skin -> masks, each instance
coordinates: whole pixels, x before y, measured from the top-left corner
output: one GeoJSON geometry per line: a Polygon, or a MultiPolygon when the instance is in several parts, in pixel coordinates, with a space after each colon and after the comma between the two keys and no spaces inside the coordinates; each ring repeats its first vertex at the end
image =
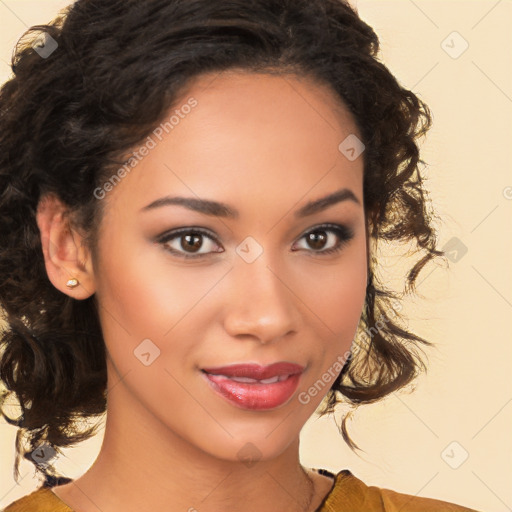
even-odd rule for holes
{"type": "MultiPolygon", "coordinates": [[[[328,385],[305,405],[298,400],[351,346],[363,309],[367,279],[367,238],[363,198],[363,157],[350,161],[337,148],[350,133],[360,137],[352,116],[328,87],[303,78],[232,71],[205,75],[195,80],[177,104],[182,105],[192,96],[198,103],[104,199],[106,207],[95,257],[83,244],[83,234],[69,225],[59,200],[50,196],[41,202],[37,214],[48,276],[56,288],[80,301],[96,293],[101,324],[108,353],[108,406],[104,440],[98,458],[87,472],[72,483],[52,489],[55,494],[77,512],[161,510],[218,511],[302,511],[311,494],[306,472],[314,481],[314,495],[310,510],[317,508],[332,486],[332,480],[301,466],[299,459],[299,433],[328,391],[328,385]],[[273,410],[251,411],[234,406],[211,391],[199,368],[245,362],[266,364],[287,360],[307,367],[291,400],[273,410]],[[186,260],[170,253],[156,238],[165,232],[184,227],[201,227],[211,232],[217,240],[199,237],[201,258],[186,260]],[[141,211],[144,206],[165,195],[201,198],[223,202],[240,212],[237,219],[215,217],[174,205],[141,211]],[[293,213],[309,202],[345,188],[351,190],[357,201],[345,200],[307,217],[295,218],[293,213]],[[321,251],[340,244],[337,233],[314,228],[324,223],[347,225],[354,233],[337,254],[321,255],[321,251]],[[252,264],[238,255],[235,249],[250,235],[264,251],[252,264]],[[149,366],[143,365],[133,352],[148,337],[161,353],[149,366]],[[249,467],[238,452],[249,442],[258,461],[249,467]],[[311,231],[325,235],[325,241],[315,246],[304,235],[311,231]],[[74,275],[81,285],[69,290],[65,282],[74,275]]],[[[166,244],[187,255],[187,243],[178,237],[166,244]]]]}

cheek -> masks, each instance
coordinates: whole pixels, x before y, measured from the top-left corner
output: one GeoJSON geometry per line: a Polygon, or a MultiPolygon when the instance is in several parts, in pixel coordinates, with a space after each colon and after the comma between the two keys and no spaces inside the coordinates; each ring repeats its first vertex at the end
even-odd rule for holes
{"type": "Polygon", "coordinates": [[[112,230],[104,234],[100,266],[98,270],[97,290],[96,294],[99,305],[99,313],[104,338],[107,349],[119,370],[125,372],[137,363],[133,353],[143,340],[148,339],[153,340],[157,346],[161,347],[160,339],[163,331],[172,328],[172,317],[169,313],[176,303],[163,293],[169,290],[164,286],[159,269],[147,259],[148,251],[142,241],[130,239],[128,228],[112,230]],[[163,304],[167,306],[167,315],[163,315],[163,304]]]}
{"type": "Polygon", "coordinates": [[[317,265],[308,272],[304,272],[301,280],[302,296],[306,298],[305,302],[311,311],[318,320],[319,326],[328,338],[333,338],[339,344],[340,340],[350,345],[360,320],[364,304],[367,284],[367,273],[366,244],[358,242],[346,250],[338,262],[332,265],[317,265]]]}
{"type": "Polygon", "coordinates": [[[191,309],[208,288],[215,276],[208,275],[203,268],[198,267],[191,272],[182,266],[174,264],[163,248],[148,241],[130,235],[129,228],[104,235],[109,242],[106,246],[98,275],[98,288],[97,295],[103,309],[106,322],[111,323],[117,321],[125,325],[128,331],[144,336],[149,336],[148,328],[161,336],[171,329],[175,323],[191,309]]]}
{"type": "MultiPolygon", "coordinates": [[[[168,345],[170,338],[188,325],[191,329],[214,316],[211,301],[219,284],[223,290],[223,277],[231,265],[201,266],[184,262],[180,264],[163,250],[146,241],[132,240],[126,230],[112,230],[99,274],[97,295],[100,303],[100,315],[107,347],[112,354],[119,352],[118,348],[122,345],[123,353],[131,353],[146,338],[152,339],[162,348],[168,345]]],[[[300,259],[293,269],[289,267],[284,278],[297,298],[289,297],[302,312],[315,336],[325,341],[322,348],[323,352],[348,348],[351,343],[360,319],[366,291],[366,245],[363,237],[358,237],[343,249],[338,257],[329,261],[300,259]]]]}
{"type": "Polygon", "coordinates": [[[165,250],[146,241],[131,239],[127,233],[117,235],[112,232],[99,273],[97,297],[100,305],[99,310],[101,323],[106,346],[118,369],[124,373],[130,369],[139,367],[139,362],[135,357],[144,340],[149,339],[160,351],[154,367],[162,365],[171,366],[178,358],[185,362],[201,339],[197,332],[199,324],[203,325],[212,315],[207,297],[220,281],[230,266],[219,265],[215,268],[181,264],[175,259],[171,262],[165,250]]]}

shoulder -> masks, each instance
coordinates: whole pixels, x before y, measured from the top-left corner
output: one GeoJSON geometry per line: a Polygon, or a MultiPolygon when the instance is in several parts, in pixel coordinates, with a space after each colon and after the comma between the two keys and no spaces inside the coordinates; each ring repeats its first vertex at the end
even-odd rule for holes
{"type": "Polygon", "coordinates": [[[66,505],[48,488],[42,487],[23,497],[13,502],[0,512],[74,512],[66,505]]]}
{"type": "Polygon", "coordinates": [[[456,504],[438,500],[400,493],[392,490],[367,485],[355,476],[348,470],[342,470],[335,477],[334,485],[317,512],[355,512],[360,511],[371,512],[476,512],[475,510],[456,504]]]}

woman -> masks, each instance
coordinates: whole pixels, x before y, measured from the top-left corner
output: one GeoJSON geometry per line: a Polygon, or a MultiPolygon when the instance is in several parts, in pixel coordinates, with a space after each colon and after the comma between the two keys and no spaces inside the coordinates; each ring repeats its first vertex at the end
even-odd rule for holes
{"type": "MultiPolygon", "coordinates": [[[[243,510],[248,511],[471,510],[462,506],[367,486],[347,469],[334,474],[301,466],[298,455],[300,430],[325,398],[323,413],[331,412],[341,399],[356,404],[374,401],[410,383],[422,365],[418,345],[429,343],[400,326],[398,298],[375,281],[377,240],[414,240],[424,255],[412,266],[407,282],[410,288],[427,261],[440,256],[426,207],[416,139],[430,127],[429,109],[410,91],[404,89],[377,58],[378,38],[349,5],[339,0],[191,1],[166,0],[80,0],[51,25],[35,27],[19,46],[13,64],[15,75],[1,90],[0,148],[1,210],[0,299],[6,317],[0,377],[20,405],[20,417],[3,416],[18,427],[17,451],[35,464],[46,480],[40,489],[6,507],[6,512],[27,511],[243,510]],[[107,412],[103,445],[93,466],[76,481],[59,475],[50,462],[59,449],[90,437],[95,430],[82,428],[78,420],[100,415],[107,412]]],[[[343,437],[354,447],[344,424],[343,437]]]]}

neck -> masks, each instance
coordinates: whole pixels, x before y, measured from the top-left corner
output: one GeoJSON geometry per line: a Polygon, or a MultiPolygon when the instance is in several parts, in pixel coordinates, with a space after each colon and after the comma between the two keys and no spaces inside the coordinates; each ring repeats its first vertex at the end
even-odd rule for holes
{"type": "Polygon", "coordinates": [[[71,483],[59,487],[55,494],[72,508],[85,512],[106,512],[152,510],[185,510],[191,512],[219,512],[227,510],[244,510],[244,512],[277,511],[303,512],[312,510],[324,497],[315,494],[315,486],[310,476],[312,472],[304,470],[299,461],[299,440],[298,436],[277,457],[263,458],[256,447],[248,443],[232,457],[223,459],[206,452],[173,431],[154,415],[144,411],[129,389],[120,382],[115,387],[109,386],[107,417],[103,442],[98,458],[85,474],[71,483]]]}

